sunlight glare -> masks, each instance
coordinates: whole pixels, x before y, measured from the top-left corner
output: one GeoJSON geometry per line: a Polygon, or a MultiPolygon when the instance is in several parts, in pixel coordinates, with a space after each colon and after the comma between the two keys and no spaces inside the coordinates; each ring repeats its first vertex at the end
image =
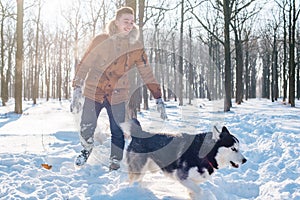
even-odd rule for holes
{"type": "Polygon", "coordinates": [[[61,20],[62,16],[62,12],[66,10],[70,7],[73,0],[46,0],[42,8],[42,15],[45,20],[49,23],[57,23],[61,20]]]}

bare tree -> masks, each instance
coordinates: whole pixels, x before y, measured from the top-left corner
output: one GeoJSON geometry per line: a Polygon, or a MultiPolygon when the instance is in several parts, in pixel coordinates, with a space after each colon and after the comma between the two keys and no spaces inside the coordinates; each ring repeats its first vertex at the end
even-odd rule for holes
{"type": "Polygon", "coordinates": [[[70,27],[69,29],[70,29],[73,34],[72,39],[73,37],[74,42],[74,46],[73,50],[74,56],[74,64],[75,68],[78,64],[79,62],[79,42],[82,38],[84,34],[86,28],[86,24],[83,20],[82,15],[83,14],[82,9],[82,4],[83,2],[79,0],[75,1],[71,9],[63,15],[65,19],[68,23],[70,27]]]}
{"type": "Polygon", "coordinates": [[[12,93],[12,87],[13,83],[10,82],[12,82],[13,68],[15,66],[13,63],[15,60],[15,53],[16,45],[15,47],[16,41],[16,36],[15,31],[12,31],[11,28],[7,36],[11,36],[7,39],[7,46],[8,44],[7,51],[8,54],[7,59],[7,66],[5,84],[3,88],[4,90],[4,100],[6,100],[10,99],[8,98],[13,96],[12,93]]]}
{"type": "Polygon", "coordinates": [[[8,101],[8,85],[10,81],[10,77],[11,67],[10,63],[11,61],[11,53],[13,52],[8,52],[8,61],[6,64],[5,59],[5,55],[6,49],[8,50],[13,48],[14,41],[15,37],[14,34],[9,31],[10,27],[8,26],[5,27],[5,21],[14,17],[12,13],[11,12],[12,6],[12,2],[6,2],[6,4],[3,3],[5,2],[0,2],[0,15],[1,19],[0,24],[0,37],[1,49],[0,53],[1,57],[0,67],[1,93],[2,105],[5,106],[7,101],[8,101]],[[5,74],[5,68],[7,66],[6,76],[5,74]],[[5,36],[5,30],[6,30],[7,34],[5,36]],[[7,35],[10,33],[12,35],[7,35]]]}
{"type": "MultiPolygon", "coordinates": [[[[168,62],[168,58],[170,54],[166,52],[170,43],[170,41],[174,41],[171,36],[174,32],[174,27],[178,25],[176,22],[174,26],[166,23],[165,19],[167,19],[166,15],[170,12],[178,8],[178,4],[171,7],[168,1],[162,1],[157,4],[157,6],[147,4],[147,6],[143,0],[138,4],[143,6],[139,6],[140,11],[139,12],[140,14],[144,13],[142,25],[144,26],[147,23],[152,20],[154,25],[154,30],[148,31],[148,38],[152,38],[147,42],[146,42],[149,46],[149,51],[150,63],[153,63],[154,71],[155,75],[157,79],[160,83],[162,88],[162,98],[167,102],[167,93],[172,93],[170,87],[174,87],[174,84],[170,84],[170,80],[169,71],[175,68],[170,68],[164,67],[168,62]],[[165,29],[166,25],[170,26],[172,28],[165,29]]],[[[143,87],[143,92],[144,108],[148,108],[148,97],[149,97],[146,86],[143,87]]],[[[174,52],[170,47],[169,51],[174,52]]],[[[140,25],[141,20],[139,20],[140,25]]],[[[175,54],[171,54],[175,56],[175,54]]]]}
{"type": "Polygon", "coordinates": [[[299,16],[300,12],[300,7],[296,8],[296,2],[297,1],[293,0],[289,2],[289,8],[288,12],[289,16],[289,24],[288,28],[289,32],[289,102],[291,105],[291,107],[295,107],[295,70],[296,66],[295,57],[296,37],[295,36],[296,32],[296,28],[297,20],[299,16]]]}
{"type": "Polygon", "coordinates": [[[297,38],[297,42],[298,40],[297,47],[297,98],[299,101],[300,97],[300,32],[299,28],[300,28],[298,25],[297,38]]]}
{"type": "Polygon", "coordinates": [[[235,93],[236,101],[234,101],[238,104],[241,104],[243,100],[244,90],[243,77],[244,63],[243,56],[242,35],[243,24],[239,24],[239,18],[236,16],[233,21],[232,26],[234,34],[235,40],[235,50],[236,70],[236,95],[235,93]]]}
{"type": "Polygon", "coordinates": [[[46,34],[47,34],[45,29],[43,27],[41,31],[42,37],[41,35],[43,56],[44,74],[44,81],[45,87],[46,101],[48,101],[50,97],[50,67],[49,63],[50,57],[50,53],[51,41],[49,37],[50,37],[50,33],[49,32],[47,36],[46,34]]]}
{"type": "MultiPolygon", "coordinates": [[[[132,71],[129,75],[130,85],[130,92],[131,96],[128,105],[128,109],[127,111],[128,115],[127,115],[129,119],[133,118],[137,118],[137,113],[139,109],[140,111],[140,105],[142,98],[141,93],[141,89],[136,87],[136,86],[140,84],[137,83],[141,80],[138,80],[137,72],[136,71],[132,71]]],[[[137,13],[137,1],[135,0],[126,0],[125,2],[126,6],[128,6],[134,9],[136,15],[137,13]]]]}
{"type": "Polygon", "coordinates": [[[68,30],[64,35],[64,59],[63,57],[64,62],[64,66],[63,70],[64,76],[64,81],[63,85],[64,91],[65,99],[69,99],[70,95],[70,84],[69,84],[71,77],[71,61],[72,63],[71,55],[69,54],[71,43],[69,39],[70,38],[70,34],[68,30]]]}
{"type": "Polygon", "coordinates": [[[217,11],[223,13],[224,21],[224,28],[223,26],[224,32],[224,40],[221,40],[212,30],[211,31],[209,26],[205,25],[205,24],[199,16],[192,10],[192,14],[206,31],[217,40],[222,43],[224,47],[225,65],[224,73],[225,85],[224,107],[224,112],[230,111],[231,105],[232,107],[231,98],[231,88],[232,82],[231,61],[231,57],[230,36],[230,26],[232,17],[232,13],[234,1],[226,0],[222,1],[224,2],[218,1],[215,3],[217,4],[212,7],[217,11]]]}
{"type": "Polygon", "coordinates": [[[250,33],[253,26],[253,24],[250,24],[250,26],[244,30],[245,39],[244,40],[245,63],[245,100],[247,100],[250,98],[256,98],[256,87],[257,71],[256,67],[257,63],[257,55],[258,49],[257,42],[257,38],[253,37],[250,36],[250,33]]]}
{"type": "Polygon", "coordinates": [[[57,65],[57,74],[56,72],[57,78],[57,96],[59,100],[60,102],[62,98],[62,69],[63,61],[62,57],[63,52],[62,48],[63,50],[63,42],[64,38],[63,37],[63,33],[61,33],[58,39],[58,49],[59,47],[58,53],[59,53],[57,65]]]}
{"type": "Polygon", "coordinates": [[[183,43],[184,25],[184,0],[181,0],[181,9],[180,14],[181,18],[180,27],[180,31],[179,48],[179,56],[178,73],[178,93],[177,91],[179,98],[179,105],[182,106],[183,104],[183,43]]]}
{"type": "Polygon", "coordinates": [[[283,89],[283,102],[285,102],[287,97],[287,85],[288,87],[287,80],[288,80],[287,77],[287,43],[288,45],[287,38],[287,14],[286,14],[288,2],[287,0],[284,0],[280,1],[276,1],[277,5],[279,6],[282,11],[282,14],[281,19],[283,19],[283,57],[282,69],[283,89]]]}
{"type": "Polygon", "coordinates": [[[271,91],[271,98],[272,102],[277,101],[279,95],[278,92],[278,49],[277,45],[278,46],[277,30],[279,26],[279,24],[275,24],[274,29],[273,39],[272,52],[272,74],[271,91]]]}
{"type": "Polygon", "coordinates": [[[17,0],[17,31],[16,29],[17,35],[17,48],[16,59],[15,78],[15,111],[17,114],[21,114],[22,112],[22,74],[23,54],[23,0],[17,0]]]}
{"type": "Polygon", "coordinates": [[[231,61],[230,42],[230,24],[232,8],[232,5],[229,0],[224,0],[223,3],[224,23],[224,40],[225,60],[225,93],[224,106],[224,110],[225,112],[230,111],[231,105],[232,107],[231,96],[231,61]]]}
{"type": "Polygon", "coordinates": [[[243,102],[244,92],[244,82],[243,78],[244,74],[244,50],[243,45],[244,41],[242,37],[244,35],[242,35],[244,28],[249,20],[250,19],[258,13],[261,8],[256,9],[256,8],[252,9],[251,11],[247,11],[246,8],[252,4],[257,0],[253,0],[243,1],[235,0],[232,8],[232,18],[231,27],[232,27],[235,39],[236,71],[236,96],[235,94],[237,104],[241,104],[243,102]]]}
{"type": "Polygon", "coordinates": [[[194,87],[193,88],[194,84],[194,77],[193,79],[194,72],[193,67],[194,69],[193,62],[193,58],[192,54],[193,50],[192,43],[193,45],[192,38],[192,30],[190,26],[189,29],[189,60],[188,65],[189,69],[188,76],[189,77],[188,80],[189,83],[188,84],[189,88],[188,89],[189,94],[188,97],[190,106],[192,103],[194,87]]]}
{"type": "Polygon", "coordinates": [[[272,46],[271,48],[272,41],[271,43],[272,39],[270,36],[272,35],[272,30],[271,32],[270,27],[267,26],[262,30],[263,34],[261,35],[260,50],[260,56],[262,60],[262,98],[270,98],[270,92],[271,82],[270,84],[271,78],[271,66],[272,60],[271,62],[272,54],[272,46]]]}
{"type": "MultiPolygon", "coordinates": [[[[139,23],[140,36],[140,40],[144,43],[144,35],[143,30],[145,14],[145,0],[139,0],[139,18],[138,16],[139,23]]],[[[143,85],[143,100],[144,104],[143,109],[147,110],[149,109],[148,96],[148,90],[146,85],[143,85]]]]}
{"type": "MultiPolygon", "coordinates": [[[[222,1],[215,1],[217,2],[209,1],[211,5],[217,12],[221,12],[223,14],[223,18],[224,40],[220,39],[202,20],[192,10],[192,13],[203,27],[206,30],[217,40],[224,46],[225,64],[224,76],[225,82],[224,112],[229,111],[232,105],[231,101],[232,93],[232,87],[233,83],[232,78],[231,60],[230,27],[232,28],[235,37],[236,63],[236,79],[237,77],[236,86],[236,90],[237,92],[236,97],[237,103],[241,103],[243,98],[243,90],[244,86],[243,81],[243,48],[242,43],[243,41],[241,37],[244,23],[251,17],[257,13],[255,10],[249,13],[244,10],[251,5],[255,0],[240,1],[236,0],[224,0],[222,1]]],[[[202,3],[200,1],[199,5],[202,3]]]]}
{"type": "Polygon", "coordinates": [[[40,29],[41,9],[42,7],[41,0],[39,0],[37,3],[38,8],[37,9],[38,11],[36,21],[35,20],[36,25],[35,36],[35,55],[34,64],[33,79],[33,83],[32,94],[33,104],[35,104],[37,103],[37,99],[39,95],[38,93],[39,89],[39,82],[40,66],[39,59],[40,61],[39,52],[39,45],[40,47],[39,40],[40,29]]]}
{"type": "Polygon", "coordinates": [[[92,37],[95,37],[96,33],[96,28],[98,24],[98,22],[102,17],[103,24],[103,28],[105,27],[105,23],[106,19],[105,20],[106,15],[105,10],[105,1],[103,0],[101,4],[98,3],[100,2],[94,0],[90,0],[89,5],[91,18],[92,32],[92,37]],[[101,15],[101,11],[104,10],[103,15],[101,15]]]}

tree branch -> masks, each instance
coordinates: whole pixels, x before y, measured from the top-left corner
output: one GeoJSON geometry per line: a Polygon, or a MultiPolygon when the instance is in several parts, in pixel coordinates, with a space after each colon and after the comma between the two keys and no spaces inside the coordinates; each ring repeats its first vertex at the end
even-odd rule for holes
{"type": "Polygon", "coordinates": [[[218,35],[214,35],[216,34],[212,32],[201,20],[195,13],[191,11],[191,13],[203,27],[207,32],[208,30],[209,35],[210,34],[218,41],[223,45],[224,45],[224,42],[220,39],[216,36],[218,35]]]}

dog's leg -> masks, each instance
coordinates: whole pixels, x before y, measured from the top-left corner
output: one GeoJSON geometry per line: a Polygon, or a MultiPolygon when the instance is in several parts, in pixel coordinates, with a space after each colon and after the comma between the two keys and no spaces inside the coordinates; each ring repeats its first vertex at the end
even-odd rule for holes
{"type": "Polygon", "coordinates": [[[183,179],[185,180],[180,180],[180,183],[186,187],[188,189],[190,197],[191,197],[191,199],[195,200],[200,199],[202,195],[202,191],[200,187],[193,181],[189,179],[183,179]]]}
{"type": "Polygon", "coordinates": [[[146,164],[145,167],[144,171],[146,172],[147,171],[151,171],[149,172],[153,173],[157,172],[161,170],[159,166],[151,159],[148,159],[146,164]]]}
{"type": "Polygon", "coordinates": [[[129,183],[131,184],[135,182],[139,182],[142,180],[145,173],[145,172],[144,168],[147,161],[147,157],[145,155],[137,153],[129,152],[127,155],[128,172],[129,178],[129,183]]]}

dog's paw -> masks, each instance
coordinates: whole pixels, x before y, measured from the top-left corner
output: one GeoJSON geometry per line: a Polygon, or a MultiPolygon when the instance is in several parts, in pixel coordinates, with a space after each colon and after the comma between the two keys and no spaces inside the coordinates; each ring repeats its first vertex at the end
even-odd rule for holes
{"type": "Polygon", "coordinates": [[[202,191],[200,190],[197,192],[190,192],[189,195],[191,200],[199,200],[204,198],[202,198],[203,196],[202,191]]]}
{"type": "Polygon", "coordinates": [[[204,191],[201,190],[196,193],[195,192],[191,192],[189,193],[190,195],[190,199],[193,200],[217,200],[217,199],[211,191],[204,190],[204,191]]]}

